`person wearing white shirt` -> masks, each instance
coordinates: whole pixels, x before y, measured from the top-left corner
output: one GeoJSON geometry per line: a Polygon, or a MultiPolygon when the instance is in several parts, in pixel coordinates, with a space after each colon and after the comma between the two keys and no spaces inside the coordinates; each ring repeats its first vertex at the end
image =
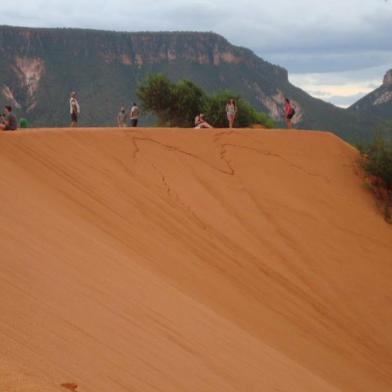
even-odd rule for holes
{"type": "Polygon", "coordinates": [[[71,94],[70,101],[70,105],[71,123],[71,127],[77,127],[78,120],[80,113],[80,106],[76,98],[76,92],[72,92],[71,94]]]}
{"type": "Polygon", "coordinates": [[[138,122],[140,111],[136,103],[133,103],[133,105],[130,111],[131,128],[132,127],[136,127],[138,126],[138,122]]]}

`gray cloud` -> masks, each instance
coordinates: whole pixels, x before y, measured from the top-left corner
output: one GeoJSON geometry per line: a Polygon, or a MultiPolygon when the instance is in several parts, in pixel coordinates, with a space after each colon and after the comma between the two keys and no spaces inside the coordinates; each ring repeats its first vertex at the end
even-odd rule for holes
{"type": "Polygon", "coordinates": [[[287,0],[202,0],[146,0],[142,1],[116,0],[80,0],[75,3],[63,0],[15,0],[0,4],[0,24],[21,25],[36,27],[78,27],[126,31],[155,31],[170,30],[213,31],[223,35],[233,43],[253,49],[257,54],[269,61],[286,67],[290,73],[298,74],[315,73],[330,73],[333,77],[339,72],[363,70],[363,77],[371,74],[371,79],[375,79],[374,67],[386,68],[376,78],[381,78],[383,73],[392,66],[392,44],[391,35],[392,15],[392,3],[381,0],[330,0],[326,1],[304,0],[291,1],[287,0]]]}
{"type": "Polygon", "coordinates": [[[350,106],[355,102],[356,102],[365,96],[367,94],[361,93],[360,93],[348,96],[333,96],[326,98],[327,101],[337,106],[341,107],[346,108],[350,106]]]}
{"type": "Polygon", "coordinates": [[[324,73],[339,72],[363,70],[375,67],[382,67],[382,73],[392,66],[392,51],[385,50],[381,51],[375,50],[342,51],[331,48],[327,51],[301,52],[278,52],[266,53],[265,55],[270,61],[284,66],[289,69],[291,73],[324,73]]]}

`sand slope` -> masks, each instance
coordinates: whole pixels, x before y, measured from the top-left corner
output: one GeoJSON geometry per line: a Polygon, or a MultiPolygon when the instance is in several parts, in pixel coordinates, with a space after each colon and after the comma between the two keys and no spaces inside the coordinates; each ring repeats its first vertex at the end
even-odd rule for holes
{"type": "Polygon", "coordinates": [[[80,392],[155,391],[242,391],[392,391],[392,228],[386,224],[355,172],[356,151],[331,134],[312,132],[153,130],[90,130],[41,130],[0,135],[0,391],[67,391],[60,384],[76,383],[80,392]]]}

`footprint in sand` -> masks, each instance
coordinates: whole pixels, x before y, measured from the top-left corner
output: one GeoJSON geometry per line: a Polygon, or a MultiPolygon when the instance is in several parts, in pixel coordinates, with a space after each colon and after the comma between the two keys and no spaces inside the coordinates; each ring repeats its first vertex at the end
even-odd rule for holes
{"type": "Polygon", "coordinates": [[[73,392],[77,392],[78,385],[74,383],[64,383],[60,385],[62,386],[60,387],[62,387],[69,390],[73,392]]]}

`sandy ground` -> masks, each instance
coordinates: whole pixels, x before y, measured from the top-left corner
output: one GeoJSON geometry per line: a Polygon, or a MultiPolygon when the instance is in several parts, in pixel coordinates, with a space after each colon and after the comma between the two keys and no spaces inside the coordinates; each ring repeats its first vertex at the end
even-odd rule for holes
{"type": "Polygon", "coordinates": [[[171,392],[350,391],[392,391],[392,227],[386,224],[355,170],[356,151],[331,134],[314,132],[254,131],[134,130],[39,130],[0,135],[0,392],[43,392],[72,390],[80,392],[163,391],[171,392]]]}

